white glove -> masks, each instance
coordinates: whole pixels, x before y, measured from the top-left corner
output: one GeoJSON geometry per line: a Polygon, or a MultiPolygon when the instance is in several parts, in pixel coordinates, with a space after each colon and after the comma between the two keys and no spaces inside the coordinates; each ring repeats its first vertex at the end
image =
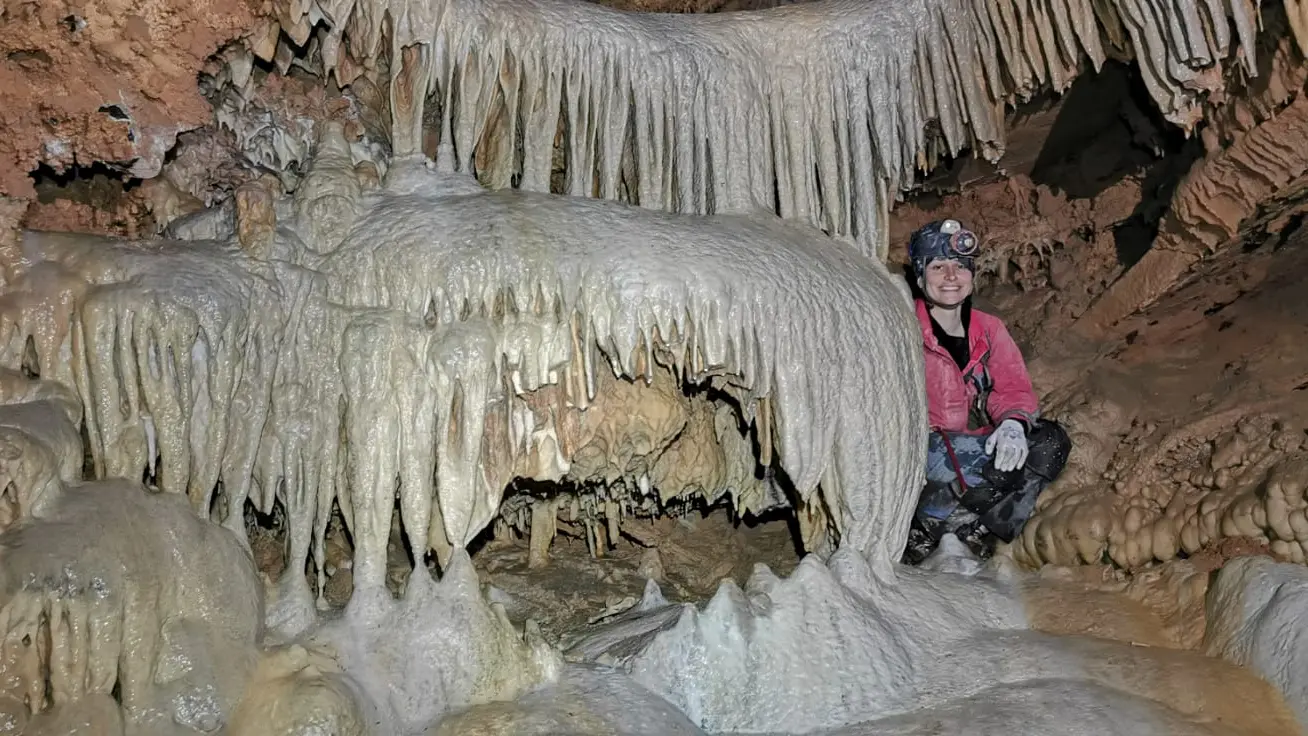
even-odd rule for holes
{"type": "Polygon", "coordinates": [[[1008,472],[1023,466],[1028,456],[1029,449],[1024,428],[1021,423],[1013,419],[1007,419],[1002,422],[988,438],[984,447],[986,454],[995,456],[995,468],[1002,472],[1008,472]]]}

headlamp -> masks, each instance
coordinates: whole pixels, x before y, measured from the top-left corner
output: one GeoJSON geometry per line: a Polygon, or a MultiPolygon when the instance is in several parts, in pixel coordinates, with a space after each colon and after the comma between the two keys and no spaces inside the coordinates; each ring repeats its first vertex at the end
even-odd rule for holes
{"type": "Polygon", "coordinates": [[[942,222],[940,226],[940,232],[949,236],[949,249],[952,255],[963,257],[970,257],[979,249],[979,238],[972,232],[963,228],[959,222],[950,218],[942,222]]]}
{"type": "Polygon", "coordinates": [[[969,257],[976,253],[979,247],[979,238],[972,231],[963,230],[951,236],[950,241],[950,247],[953,252],[960,256],[969,257]]]}

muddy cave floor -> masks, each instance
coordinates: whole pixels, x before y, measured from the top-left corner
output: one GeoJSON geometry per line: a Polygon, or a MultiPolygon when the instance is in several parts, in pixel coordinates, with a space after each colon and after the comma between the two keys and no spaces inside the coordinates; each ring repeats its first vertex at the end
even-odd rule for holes
{"type": "MultiPolygon", "coordinates": [[[[598,557],[593,556],[584,537],[560,532],[551,543],[548,565],[532,569],[528,567],[529,537],[508,530],[471,547],[473,564],[492,602],[502,603],[511,621],[520,627],[529,619],[539,624],[545,639],[557,644],[570,632],[577,633],[599,618],[620,612],[638,602],[649,578],[657,582],[665,598],[672,602],[701,602],[712,597],[723,579],[730,578],[743,587],[756,564],[763,563],[779,576],[790,575],[800,560],[791,520],[780,516],[761,519],[737,519],[723,508],[681,516],[623,521],[623,535],[598,557]]],[[[349,562],[353,550],[337,515],[329,528],[326,544],[327,580],[323,597],[331,610],[341,609],[348,602],[352,586],[349,562]]],[[[277,519],[250,522],[248,530],[255,561],[261,573],[274,583],[283,575],[285,536],[277,519]]],[[[399,593],[412,568],[396,518],[388,548],[388,583],[393,593],[399,593]]],[[[436,576],[435,562],[427,561],[428,569],[436,576]]]]}

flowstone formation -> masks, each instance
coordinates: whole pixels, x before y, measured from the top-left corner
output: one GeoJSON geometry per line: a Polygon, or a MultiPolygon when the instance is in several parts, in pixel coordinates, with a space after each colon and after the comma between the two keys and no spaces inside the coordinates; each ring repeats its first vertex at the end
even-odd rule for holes
{"type": "Polygon", "coordinates": [[[81,404],[65,385],[0,371],[0,507],[0,578],[3,686],[0,701],[8,733],[172,734],[180,728],[196,732],[213,732],[240,700],[259,656],[255,645],[263,630],[263,590],[242,544],[224,530],[199,518],[180,495],[155,498],[137,484],[117,478],[82,484],[81,404]],[[83,731],[79,723],[94,724],[95,731],[83,731]]]}
{"type": "MultiPolygon", "coordinates": [[[[691,220],[591,202],[483,191],[465,177],[435,175],[418,159],[392,162],[385,191],[364,193],[339,128],[329,128],[312,169],[280,215],[266,199],[239,200],[235,229],[249,255],[182,244],[150,255],[116,243],[91,249],[59,236],[33,235],[25,245],[36,272],[82,284],[107,279],[57,316],[65,328],[33,338],[35,361],[50,367],[73,331],[87,348],[62,369],[92,403],[87,422],[97,473],[131,476],[150,472],[164,491],[188,493],[201,510],[216,504],[229,527],[239,531],[244,500],[267,512],[278,495],[292,521],[292,567],[302,565],[312,544],[318,545],[332,502],[340,500],[356,542],[355,585],[380,586],[393,494],[398,478],[400,510],[416,558],[466,546],[498,513],[504,485],[514,477],[558,480],[578,459],[575,481],[601,476],[600,452],[645,496],[650,476],[717,497],[734,474],[710,465],[707,479],[670,478],[677,471],[639,465],[655,449],[675,455],[704,450],[669,444],[684,427],[644,432],[632,443],[604,440],[601,420],[579,421],[572,410],[595,402],[599,369],[653,386],[671,375],[687,384],[708,386],[734,401],[764,461],[776,456],[801,502],[815,507],[832,535],[880,560],[892,559],[908,500],[878,495],[874,488],[907,486],[920,471],[921,389],[864,392],[879,386],[915,386],[920,368],[909,327],[905,289],[884,268],[799,226],[737,217],[691,220]],[[198,293],[207,271],[223,275],[214,288],[198,293]],[[271,228],[286,217],[298,222],[298,234],[271,228]]],[[[696,440],[726,432],[700,413],[680,420],[696,440]]],[[[19,361],[31,329],[20,319],[10,342],[19,361]]],[[[746,466],[738,492],[755,490],[754,469],[746,466]]],[[[30,303],[18,282],[13,299],[30,310],[30,303]]]]}
{"type": "Polygon", "coordinates": [[[1035,369],[1049,388],[1046,405],[1065,419],[1077,443],[1065,479],[1045,497],[1012,552],[1025,564],[1095,564],[1105,561],[1130,571],[1196,555],[1224,543],[1261,549],[1279,559],[1303,564],[1308,537],[1308,496],[1303,479],[1308,457],[1305,435],[1302,368],[1292,357],[1303,332],[1299,293],[1302,276],[1308,268],[1302,231],[1271,231],[1263,238],[1256,223],[1249,226],[1244,247],[1230,247],[1199,269],[1194,279],[1121,325],[1129,336],[1090,361],[1044,361],[1035,369]]]}
{"type": "MultiPolygon", "coordinates": [[[[384,190],[364,191],[340,128],[328,126],[311,169],[292,200],[238,196],[234,222],[213,224],[227,209],[196,215],[197,228],[223,231],[226,241],[140,243],[32,232],[6,252],[3,343],[6,364],[77,391],[95,476],[145,478],[168,499],[181,499],[243,539],[245,501],[262,511],[283,508],[291,526],[287,568],[317,573],[286,576],[269,616],[284,639],[310,629],[322,577],[323,532],[334,505],[342,511],[355,544],[352,598],[339,634],[329,627],[313,633],[361,673],[381,668],[367,683],[388,682],[400,666],[415,690],[387,723],[408,733],[449,707],[511,695],[558,667],[547,651],[510,636],[507,620],[490,612],[468,575],[465,546],[500,514],[504,488],[514,477],[553,481],[570,473],[585,495],[569,504],[616,528],[625,508],[658,506],[663,497],[733,493],[740,504],[760,503],[757,458],[784,470],[794,506],[808,505],[824,543],[860,550],[888,577],[913,497],[877,490],[908,487],[921,471],[922,378],[904,290],[882,266],[806,228],[781,221],[724,216],[693,220],[600,202],[485,191],[465,177],[435,174],[420,158],[390,162],[384,190]],[[433,553],[444,570],[440,584],[426,583],[420,566],[397,603],[385,588],[386,547],[395,496],[415,561],[433,553]],[[711,389],[739,413],[729,422],[697,403],[669,397],[668,382],[711,389]],[[463,652],[417,667],[388,646],[408,647],[425,638],[463,652]],[[622,393],[601,370],[647,389],[652,399],[625,429],[622,393]],[[435,623],[412,624],[402,611],[432,611],[432,595],[455,610],[435,623]],[[389,636],[364,647],[358,633],[365,626],[389,636]],[[436,634],[455,621],[469,644],[436,634]],[[619,414],[605,420],[606,400],[619,414]]],[[[551,527],[561,500],[542,497],[527,504],[533,533],[551,527]]]]}
{"type": "MultiPolygon", "coordinates": [[[[292,198],[246,188],[234,202],[178,220],[172,230],[204,238],[137,242],[36,232],[5,243],[2,351],[6,531],[0,536],[8,710],[34,734],[83,722],[111,733],[355,734],[744,732],[913,733],[991,704],[1057,703],[1029,713],[991,709],[979,720],[995,733],[1047,733],[1070,716],[1108,733],[1287,734],[1301,728],[1281,698],[1303,686],[1297,671],[1274,679],[1279,690],[1222,656],[1269,671],[1287,661],[1279,652],[1246,653],[1264,634],[1247,626],[1247,605],[1213,610],[1224,637],[1211,656],[1087,637],[1050,601],[1024,594],[1025,579],[1002,567],[982,574],[951,538],[921,571],[896,566],[923,463],[924,400],[917,333],[902,282],[849,246],[777,217],[666,215],[616,203],[482,188],[466,175],[441,173],[419,156],[372,163],[385,179],[366,179],[339,126],[324,126],[312,165],[292,198]],[[707,606],[669,602],[652,582],[635,608],[551,642],[530,621],[520,631],[476,577],[466,547],[494,522],[527,526],[540,556],[565,505],[598,530],[687,501],[725,499],[746,509],[778,504],[808,518],[817,550],[783,580],[761,565],[743,588],[727,580],[707,606]],[[289,528],[284,574],[264,603],[245,539],[247,503],[262,514],[280,508],[289,528]],[[344,610],[320,615],[326,528],[338,508],[353,542],[353,589],[344,610]],[[396,595],[386,586],[387,547],[395,508],[415,566],[396,595]],[[84,461],[99,480],[79,483],[84,461]]],[[[1226,587],[1253,601],[1262,589],[1242,578],[1226,587]]]]}

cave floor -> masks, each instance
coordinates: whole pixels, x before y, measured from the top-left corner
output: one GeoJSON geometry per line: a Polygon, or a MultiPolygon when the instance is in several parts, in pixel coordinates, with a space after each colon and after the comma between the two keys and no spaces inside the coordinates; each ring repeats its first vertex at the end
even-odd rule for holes
{"type": "MultiPolygon", "coordinates": [[[[766,564],[778,577],[792,573],[800,557],[791,525],[784,517],[762,521],[733,519],[721,508],[709,513],[622,522],[623,535],[598,558],[591,555],[585,539],[562,532],[552,541],[548,564],[531,570],[528,565],[529,538],[512,532],[472,547],[472,561],[491,601],[502,604],[512,623],[522,627],[528,619],[536,622],[547,640],[557,644],[566,633],[580,631],[598,617],[619,613],[639,601],[648,579],[654,579],[669,602],[701,602],[713,596],[722,580],[730,578],[743,587],[757,563],[766,564]]],[[[338,516],[329,527],[326,539],[328,573],[324,595],[328,607],[339,610],[348,602],[352,588],[351,543],[338,516]]],[[[256,565],[271,582],[282,576],[286,536],[279,523],[270,527],[250,524],[248,529],[256,565]]],[[[388,577],[392,591],[398,594],[412,567],[401,540],[397,514],[389,548],[388,577]]],[[[428,563],[433,575],[439,575],[432,563],[428,563]]]]}
{"type": "Polygon", "coordinates": [[[713,595],[722,580],[730,578],[742,587],[757,563],[764,563],[779,575],[788,575],[798,564],[799,556],[790,527],[783,519],[763,522],[732,521],[722,509],[710,514],[624,523],[624,536],[600,558],[592,557],[585,540],[560,533],[551,544],[549,564],[533,570],[528,567],[528,537],[494,539],[473,553],[473,562],[483,583],[490,586],[491,600],[504,604],[510,619],[521,626],[528,618],[536,621],[547,639],[556,642],[567,632],[576,632],[600,616],[616,614],[639,601],[648,578],[657,581],[664,597],[673,602],[704,601],[713,595]]]}

